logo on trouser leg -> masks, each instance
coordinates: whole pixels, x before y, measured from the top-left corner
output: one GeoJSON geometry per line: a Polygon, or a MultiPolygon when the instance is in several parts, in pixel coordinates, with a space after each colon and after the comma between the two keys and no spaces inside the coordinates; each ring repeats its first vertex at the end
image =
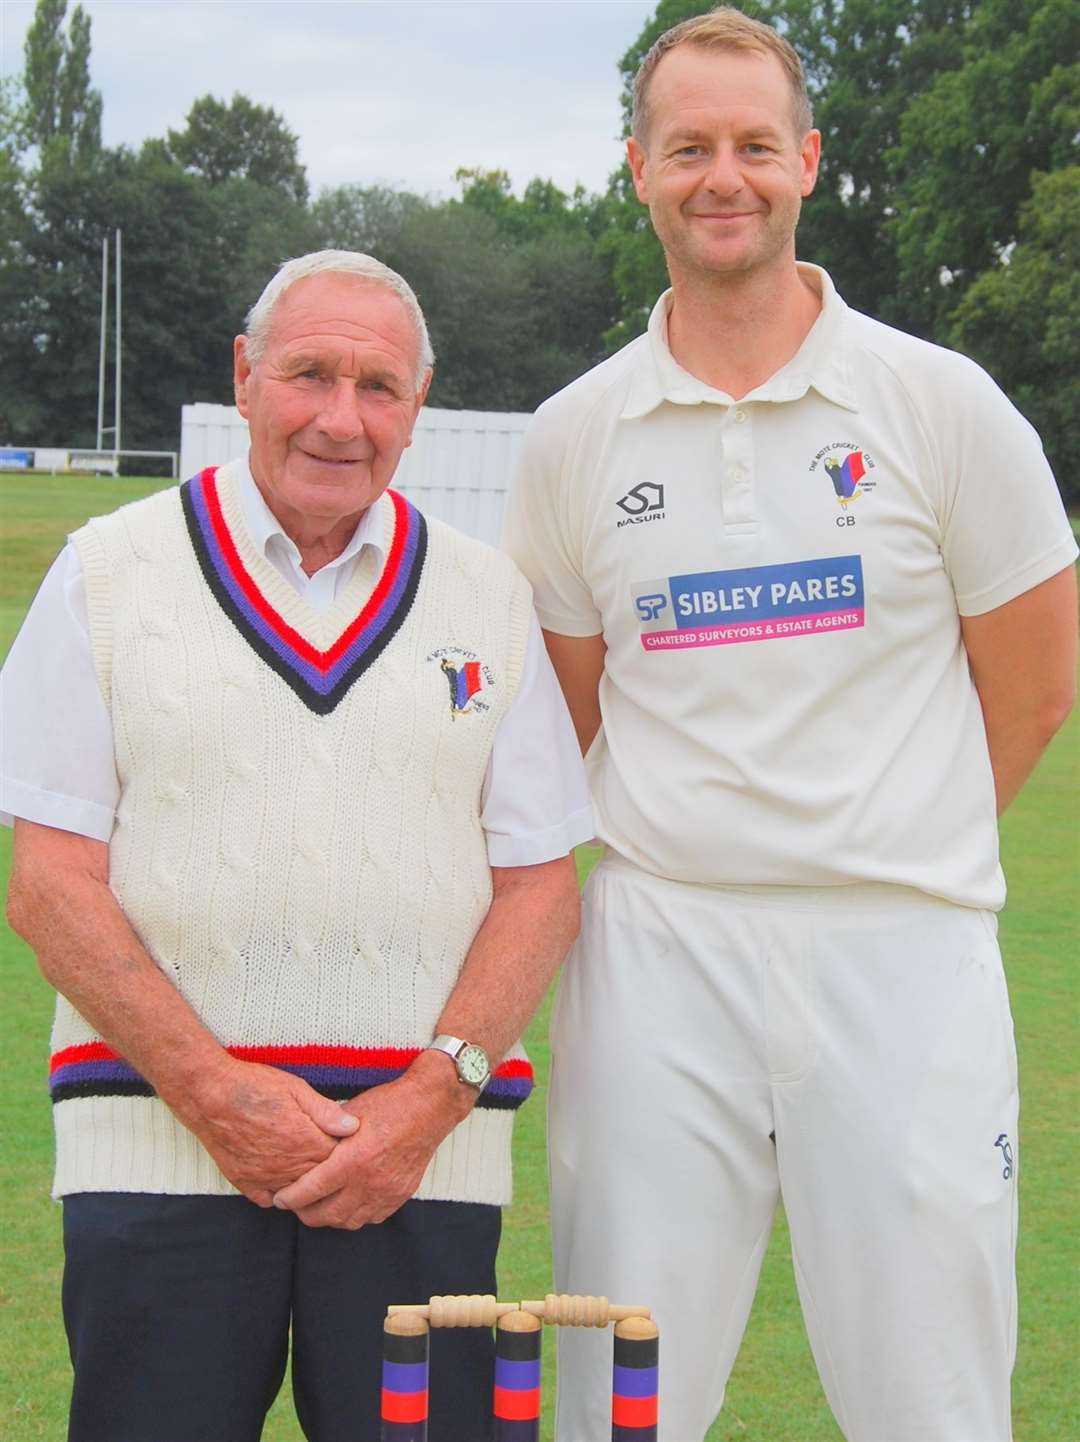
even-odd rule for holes
{"type": "Polygon", "coordinates": [[[1002,1152],[1003,1170],[1002,1175],[1005,1180],[1012,1178],[1014,1167],[1014,1159],[1011,1145],[1006,1134],[1002,1133],[997,1138],[994,1144],[995,1147],[1000,1147],[1002,1152]]]}

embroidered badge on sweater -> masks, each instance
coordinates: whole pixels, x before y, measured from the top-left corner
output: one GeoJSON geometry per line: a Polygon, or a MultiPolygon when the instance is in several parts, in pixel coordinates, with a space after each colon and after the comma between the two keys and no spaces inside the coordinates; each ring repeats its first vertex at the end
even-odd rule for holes
{"type": "Polygon", "coordinates": [[[285,621],[266,598],[246,568],[225,522],[216,483],[216,467],[204,470],[181,487],[181,499],[188,530],[202,573],[224,612],[256,652],[312,711],[324,716],[333,710],[360,676],[375,662],[404,622],[415,598],[426,555],[427,529],[423,516],[399,493],[387,491],[394,508],[394,533],[381,577],[365,606],[327,650],[319,651],[285,621]]]}
{"type": "MultiPolygon", "coordinates": [[[[314,1044],[286,1046],[228,1046],[228,1053],[239,1060],[274,1066],[300,1077],[319,1093],[334,1100],[345,1100],[401,1076],[421,1050],[417,1047],[365,1048],[314,1044]]],[[[114,1050],[102,1042],[90,1042],[64,1048],[51,1057],[49,1088],[54,1104],[77,1096],[155,1096],[154,1088],[114,1050]]],[[[527,1099],[535,1084],[532,1066],[526,1059],[507,1059],[498,1066],[476,1105],[482,1109],[515,1110],[527,1099]]]]}
{"type": "Polygon", "coordinates": [[[437,663],[445,676],[449,687],[451,717],[485,712],[491,708],[489,702],[481,698],[479,693],[494,686],[494,678],[490,669],[474,652],[455,647],[440,647],[425,658],[428,663],[437,663]]]}

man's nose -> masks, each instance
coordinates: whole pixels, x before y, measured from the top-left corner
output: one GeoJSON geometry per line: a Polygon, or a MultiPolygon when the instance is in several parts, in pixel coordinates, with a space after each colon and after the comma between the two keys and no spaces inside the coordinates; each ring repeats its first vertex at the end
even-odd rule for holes
{"type": "Polygon", "coordinates": [[[725,196],[734,194],[742,187],[743,179],[735,146],[719,145],[715,150],[711,158],[706,178],[706,187],[715,194],[725,196]]]}
{"type": "Polygon", "coordinates": [[[323,407],[319,419],[319,424],[328,437],[337,441],[349,440],[364,432],[360,398],[355,383],[348,378],[339,377],[330,385],[325,395],[323,407]]]}

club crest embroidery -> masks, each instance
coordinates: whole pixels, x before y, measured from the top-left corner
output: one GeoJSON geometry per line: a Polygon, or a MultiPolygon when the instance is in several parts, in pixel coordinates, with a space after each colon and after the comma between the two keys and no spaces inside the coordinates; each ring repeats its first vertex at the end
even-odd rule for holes
{"type": "Polygon", "coordinates": [[[834,443],[821,449],[815,456],[809,468],[814,473],[820,465],[830,480],[837,500],[842,509],[846,509],[850,503],[874,489],[876,483],[870,473],[876,468],[869,454],[847,441],[834,443]]]}
{"type": "Polygon", "coordinates": [[[449,688],[450,712],[452,718],[490,710],[489,702],[481,694],[495,684],[490,670],[476,653],[450,647],[438,649],[426,658],[429,663],[438,664],[449,688]]]}

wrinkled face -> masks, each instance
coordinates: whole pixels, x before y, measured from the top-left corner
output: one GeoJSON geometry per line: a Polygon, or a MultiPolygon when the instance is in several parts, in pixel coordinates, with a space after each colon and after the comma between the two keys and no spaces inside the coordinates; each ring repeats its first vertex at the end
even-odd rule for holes
{"type": "Polygon", "coordinates": [[[430,380],[430,371],[417,390],[418,340],[413,322],[403,302],[387,288],[340,273],[323,273],[294,282],[274,308],[264,353],[254,365],[248,362],[245,337],[237,337],[234,348],[234,381],[237,407],[249,423],[251,472],[271,509],[288,533],[304,523],[356,519],[386,490],[410,437],[430,380]]]}
{"type": "Polygon", "coordinates": [[[682,44],[664,55],[654,72],[648,92],[648,134],[644,144],[629,140],[628,154],[638,197],[647,204],[674,277],[694,275],[735,275],[751,273],[794,258],[794,233],[803,198],[813,191],[821,145],[818,131],[798,137],[793,120],[793,99],[788,78],[776,57],[752,51],[713,50],[682,44]]]}

